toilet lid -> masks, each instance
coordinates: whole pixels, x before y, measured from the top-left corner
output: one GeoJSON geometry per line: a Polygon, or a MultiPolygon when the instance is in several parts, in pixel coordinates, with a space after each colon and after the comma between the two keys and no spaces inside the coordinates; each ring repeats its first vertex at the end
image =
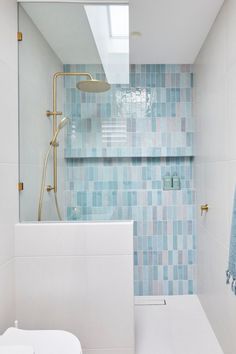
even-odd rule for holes
{"type": "Polygon", "coordinates": [[[14,328],[9,328],[0,338],[0,345],[15,345],[32,346],[36,354],[82,354],[81,346],[79,341],[76,336],[68,332],[59,330],[25,330],[14,328]]]}
{"type": "Polygon", "coordinates": [[[15,345],[1,345],[0,343],[0,354],[33,354],[35,353],[33,347],[29,346],[15,345]]]}

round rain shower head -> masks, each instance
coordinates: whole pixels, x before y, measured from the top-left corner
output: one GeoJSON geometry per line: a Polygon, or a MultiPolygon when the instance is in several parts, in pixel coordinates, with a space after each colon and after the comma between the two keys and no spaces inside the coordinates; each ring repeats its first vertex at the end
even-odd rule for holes
{"type": "Polygon", "coordinates": [[[92,93],[100,93],[108,91],[111,87],[109,83],[104,81],[91,79],[93,80],[87,80],[79,81],[76,85],[77,88],[82,91],[92,93]]]}

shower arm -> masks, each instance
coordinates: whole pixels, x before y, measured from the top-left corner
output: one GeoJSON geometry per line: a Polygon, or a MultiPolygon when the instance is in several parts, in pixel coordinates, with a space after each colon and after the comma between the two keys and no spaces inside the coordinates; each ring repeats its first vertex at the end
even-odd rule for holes
{"type": "MultiPolygon", "coordinates": [[[[86,77],[90,79],[88,80],[93,80],[92,74],[84,72],[58,72],[53,75],[53,110],[51,111],[47,111],[46,113],[47,117],[53,116],[53,136],[55,136],[58,127],[57,126],[57,117],[58,115],[62,115],[62,112],[58,112],[57,109],[57,80],[59,77],[72,76],[77,76],[86,77]]],[[[53,146],[53,188],[52,186],[48,186],[47,190],[48,192],[54,189],[54,193],[57,193],[57,149],[58,145],[56,139],[55,140],[53,146]]]]}

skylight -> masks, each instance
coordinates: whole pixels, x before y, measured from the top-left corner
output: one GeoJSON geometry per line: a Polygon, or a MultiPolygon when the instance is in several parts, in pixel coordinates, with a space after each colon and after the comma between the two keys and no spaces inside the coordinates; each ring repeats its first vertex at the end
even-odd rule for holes
{"type": "Polygon", "coordinates": [[[90,27],[93,35],[106,76],[107,80],[110,84],[129,84],[129,25],[128,6],[120,5],[85,5],[85,9],[90,27]]]}
{"type": "Polygon", "coordinates": [[[111,37],[116,38],[128,38],[129,34],[129,9],[128,5],[110,5],[108,8],[109,21],[110,29],[110,33],[111,37]]]}

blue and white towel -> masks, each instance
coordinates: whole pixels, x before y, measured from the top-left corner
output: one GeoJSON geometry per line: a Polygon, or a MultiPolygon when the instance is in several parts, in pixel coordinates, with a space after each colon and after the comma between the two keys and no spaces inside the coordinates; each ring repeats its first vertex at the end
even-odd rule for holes
{"type": "Polygon", "coordinates": [[[231,230],[231,236],[229,254],[229,259],[228,268],[226,272],[226,276],[227,280],[226,279],[227,284],[229,284],[231,280],[231,286],[232,290],[235,294],[236,296],[236,189],[235,189],[233,205],[232,221],[231,230]]]}

